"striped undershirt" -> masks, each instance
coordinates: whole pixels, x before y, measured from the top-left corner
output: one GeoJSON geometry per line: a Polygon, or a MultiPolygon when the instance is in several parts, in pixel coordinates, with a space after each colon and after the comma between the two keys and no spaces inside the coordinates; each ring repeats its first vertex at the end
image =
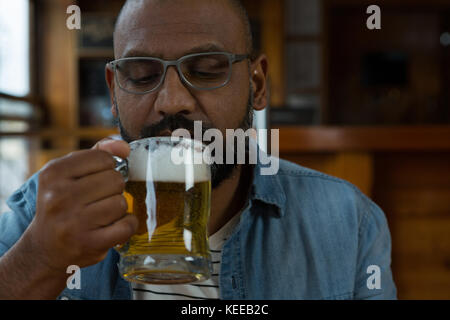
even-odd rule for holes
{"type": "Polygon", "coordinates": [[[213,268],[211,278],[205,281],[191,284],[173,285],[152,285],[132,283],[133,295],[133,300],[194,300],[215,299],[219,299],[219,278],[222,248],[226,240],[231,234],[234,228],[239,221],[240,213],[237,214],[230,220],[218,231],[209,237],[209,243],[211,254],[212,268],[213,268]]]}

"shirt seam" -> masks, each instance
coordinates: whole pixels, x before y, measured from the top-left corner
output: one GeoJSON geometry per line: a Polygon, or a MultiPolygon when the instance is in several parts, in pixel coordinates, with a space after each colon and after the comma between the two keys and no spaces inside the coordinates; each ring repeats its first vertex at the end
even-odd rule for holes
{"type": "Polygon", "coordinates": [[[355,186],[351,183],[347,181],[340,178],[335,177],[318,172],[308,172],[290,171],[282,170],[284,171],[278,173],[279,176],[286,176],[307,177],[317,178],[321,179],[331,181],[339,183],[344,184],[359,192],[361,191],[355,186]]]}
{"type": "Polygon", "coordinates": [[[367,206],[367,200],[373,201],[369,198],[363,193],[361,191],[358,187],[346,180],[318,172],[305,172],[293,171],[289,170],[287,171],[279,172],[278,175],[285,176],[306,177],[317,178],[334,182],[347,186],[354,190],[357,194],[357,195],[362,197],[366,206],[368,209],[372,209],[367,206]]]}
{"type": "Polygon", "coordinates": [[[365,232],[368,221],[369,215],[373,216],[372,209],[371,207],[366,204],[368,203],[364,203],[365,207],[363,211],[364,211],[361,220],[358,230],[358,247],[359,249],[359,244],[364,231],[365,232]]]}

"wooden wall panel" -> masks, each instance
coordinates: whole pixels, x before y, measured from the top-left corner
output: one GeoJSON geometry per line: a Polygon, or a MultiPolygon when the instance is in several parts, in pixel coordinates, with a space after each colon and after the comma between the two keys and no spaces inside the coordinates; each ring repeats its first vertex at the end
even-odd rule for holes
{"type": "MultiPolygon", "coordinates": [[[[39,20],[42,30],[42,34],[41,38],[43,51],[41,56],[42,72],[41,77],[43,94],[45,105],[49,114],[51,127],[67,130],[73,130],[77,128],[78,120],[77,106],[78,102],[78,93],[77,80],[77,66],[75,58],[75,54],[77,45],[76,40],[77,31],[68,29],[66,25],[66,20],[68,16],[66,13],[67,7],[74,2],[70,0],[43,0],[41,4],[42,8],[42,15],[39,20]]],[[[53,137],[52,142],[54,148],[61,148],[76,149],[77,146],[76,139],[69,137],[53,137]]]]}
{"type": "Polygon", "coordinates": [[[393,253],[392,251],[393,262],[392,266],[398,291],[399,298],[404,299],[450,299],[450,212],[445,217],[433,218],[426,217],[422,218],[412,217],[390,219],[390,225],[393,241],[393,253]]]}
{"type": "Polygon", "coordinates": [[[394,212],[398,218],[419,217],[433,217],[450,216],[450,187],[443,188],[427,187],[394,187],[387,185],[386,186],[378,185],[378,188],[383,188],[387,191],[382,191],[382,194],[378,194],[377,198],[385,207],[394,212]]]}
{"type": "Polygon", "coordinates": [[[392,266],[398,290],[399,299],[450,299],[450,152],[429,152],[427,153],[398,153],[378,154],[374,156],[374,199],[383,209],[388,219],[392,237],[392,266]]]}
{"type": "Polygon", "coordinates": [[[284,5],[283,1],[263,0],[262,3],[261,13],[262,25],[262,51],[267,55],[269,63],[268,63],[270,87],[270,105],[274,107],[284,106],[284,17],[284,5]]]}

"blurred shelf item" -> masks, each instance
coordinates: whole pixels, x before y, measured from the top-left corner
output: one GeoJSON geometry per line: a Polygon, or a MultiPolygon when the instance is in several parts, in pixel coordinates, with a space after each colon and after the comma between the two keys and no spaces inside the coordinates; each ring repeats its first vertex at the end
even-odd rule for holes
{"type": "Polygon", "coordinates": [[[327,41],[328,65],[326,69],[327,77],[327,102],[323,111],[326,115],[325,125],[450,125],[450,91],[448,87],[450,76],[450,51],[440,44],[439,38],[443,32],[448,31],[450,18],[450,1],[411,1],[400,6],[400,0],[379,2],[382,9],[382,27],[378,30],[369,30],[361,22],[369,16],[364,13],[368,5],[365,1],[359,3],[351,0],[333,1],[324,1],[327,18],[327,41]]]}
{"type": "Polygon", "coordinates": [[[324,24],[324,13],[322,1],[310,0],[284,0],[285,23],[283,32],[285,44],[285,57],[286,61],[284,73],[285,81],[284,109],[289,108],[273,115],[272,123],[298,125],[318,125],[324,123],[323,109],[326,104],[326,55],[325,46],[326,38],[324,24]],[[298,111],[290,110],[298,108],[298,111]]]}
{"type": "Polygon", "coordinates": [[[82,10],[83,14],[82,19],[82,23],[83,25],[79,33],[79,40],[78,40],[80,48],[112,48],[113,44],[113,35],[116,16],[115,12],[113,14],[100,11],[95,11],[87,12],[82,10]]]}
{"type": "Polygon", "coordinates": [[[105,76],[105,66],[111,59],[99,58],[93,58],[91,59],[80,59],[79,62],[79,117],[79,121],[78,125],[82,127],[91,126],[103,126],[107,127],[112,126],[115,124],[111,109],[111,104],[109,90],[106,83],[105,76]]]}
{"type": "Polygon", "coordinates": [[[318,37],[321,33],[321,6],[320,1],[314,0],[284,0],[286,9],[285,14],[285,34],[292,37],[318,37]]]}

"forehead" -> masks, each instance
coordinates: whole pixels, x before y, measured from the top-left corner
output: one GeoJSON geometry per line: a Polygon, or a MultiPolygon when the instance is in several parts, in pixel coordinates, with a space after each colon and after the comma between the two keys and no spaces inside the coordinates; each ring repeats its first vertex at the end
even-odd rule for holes
{"type": "Polygon", "coordinates": [[[169,59],[175,59],[187,53],[196,52],[195,48],[210,47],[220,48],[225,51],[237,53],[245,53],[246,47],[243,24],[235,10],[224,0],[147,0],[134,3],[126,9],[117,28],[115,38],[115,52],[116,58],[135,55],[137,53],[169,59]]]}

